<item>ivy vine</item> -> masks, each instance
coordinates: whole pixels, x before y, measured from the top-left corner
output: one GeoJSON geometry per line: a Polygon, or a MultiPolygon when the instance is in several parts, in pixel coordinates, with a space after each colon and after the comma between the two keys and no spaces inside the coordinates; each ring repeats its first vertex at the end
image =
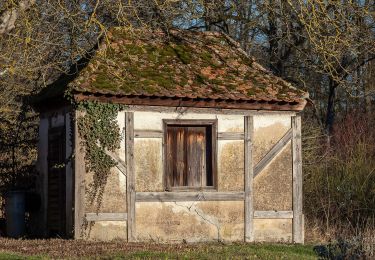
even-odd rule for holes
{"type": "Polygon", "coordinates": [[[78,131],[81,138],[81,145],[83,146],[85,153],[85,164],[86,172],[93,173],[93,182],[88,185],[87,190],[87,197],[90,204],[97,202],[97,211],[100,207],[102,202],[104,190],[111,168],[117,165],[117,164],[110,156],[106,154],[106,150],[113,152],[120,147],[121,137],[120,129],[116,119],[119,111],[123,110],[123,105],[107,103],[102,103],[95,101],[82,101],[77,104],[77,109],[83,113],[77,118],[78,131]]]}

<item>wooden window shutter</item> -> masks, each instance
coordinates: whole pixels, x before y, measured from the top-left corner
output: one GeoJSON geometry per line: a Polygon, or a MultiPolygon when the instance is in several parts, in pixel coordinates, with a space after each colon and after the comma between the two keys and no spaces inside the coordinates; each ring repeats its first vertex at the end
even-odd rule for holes
{"type": "Polygon", "coordinates": [[[212,162],[212,128],[208,125],[167,125],[166,130],[166,180],[167,188],[176,187],[200,187],[213,186],[212,162]]]}

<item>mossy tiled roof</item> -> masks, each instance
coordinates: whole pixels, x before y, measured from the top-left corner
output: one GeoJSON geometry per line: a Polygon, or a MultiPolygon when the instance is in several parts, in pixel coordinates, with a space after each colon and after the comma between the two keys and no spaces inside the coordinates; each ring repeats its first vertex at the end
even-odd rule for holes
{"type": "Polygon", "coordinates": [[[174,30],[167,34],[162,32],[139,32],[135,34],[122,28],[113,28],[108,34],[107,40],[103,41],[97,52],[85,68],[81,71],[76,79],[69,83],[69,87],[76,92],[123,96],[142,96],[170,98],[180,98],[243,101],[289,102],[302,103],[308,97],[307,93],[295,88],[285,81],[267,71],[242,51],[235,42],[223,34],[211,32],[198,32],[179,30],[174,30]]]}

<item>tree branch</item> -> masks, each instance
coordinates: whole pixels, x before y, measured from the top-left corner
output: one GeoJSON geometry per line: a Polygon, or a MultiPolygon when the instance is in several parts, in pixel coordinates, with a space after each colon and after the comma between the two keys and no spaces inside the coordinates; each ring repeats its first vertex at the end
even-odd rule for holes
{"type": "Polygon", "coordinates": [[[7,33],[14,29],[16,21],[19,16],[19,13],[28,10],[31,6],[35,4],[35,0],[24,0],[19,3],[19,4],[17,8],[12,8],[8,10],[5,11],[0,17],[0,35],[3,34],[7,33]]]}

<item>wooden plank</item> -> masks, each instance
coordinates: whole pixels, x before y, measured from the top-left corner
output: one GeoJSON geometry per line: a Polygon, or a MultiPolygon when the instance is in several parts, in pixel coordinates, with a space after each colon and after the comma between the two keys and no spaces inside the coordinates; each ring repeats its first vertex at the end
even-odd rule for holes
{"type": "Polygon", "coordinates": [[[275,144],[272,148],[259,162],[254,168],[254,178],[274,159],[283,149],[288,143],[292,138],[292,129],[289,129],[285,135],[275,144]]]}
{"type": "Polygon", "coordinates": [[[217,191],[218,187],[218,160],[217,158],[218,154],[217,135],[216,133],[218,132],[218,120],[215,120],[213,124],[212,123],[211,134],[211,145],[212,149],[210,154],[212,163],[210,166],[211,166],[212,181],[212,185],[217,191]]]}
{"type": "Polygon", "coordinates": [[[127,172],[126,165],[126,164],[117,154],[110,151],[106,149],[105,148],[105,153],[109,156],[117,163],[116,168],[118,168],[122,174],[123,173],[126,177],[126,170],[127,172]]]}
{"type": "Polygon", "coordinates": [[[302,111],[307,103],[307,99],[302,99],[297,102],[287,102],[283,101],[277,102],[271,101],[267,102],[261,101],[245,101],[225,100],[219,101],[212,99],[200,99],[178,98],[153,97],[141,96],[112,96],[96,94],[94,95],[78,93],[73,96],[77,101],[86,100],[94,100],[107,103],[116,103],[130,105],[162,106],[177,107],[195,107],[206,108],[229,109],[238,109],[261,110],[293,111],[302,111]]]}
{"type": "Polygon", "coordinates": [[[244,237],[245,242],[250,242],[254,241],[253,222],[254,215],[253,202],[253,157],[252,152],[253,130],[253,116],[247,116],[244,118],[245,130],[244,137],[245,135],[244,144],[244,164],[245,186],[245,239],[244,237]]]}
{"type": "MultiPolygon", "coordinates": [[[[163,132],[159,130],[134,130],[134,137],[137,138],[162,138],[163,136],[163,132]]],[[[244,133],[242,132],[220,132],[217,134],[217,138],[220,140],[243,140],[244,138],[244,133]]]]}
{"type": "Polygon", "coordinates": [[[302,170],[302,159],[301,136],[301,115],[296,116],[292,117],[292,122],[293,136],[292,140],[293,162],[293,243],[304,243],[304,236],[303,232],[304,228],[303,225],[302,202],[302,185],[303,181],[302,170]]]}
{"type": "Polygon", "coordinates": [[[134,130],[134,137],[137,138],[163,138],[163,132],[159,130],[134,130]]]}
{"type": "Polygon", "coordinates": [[[219,132],[217,137],[219,141],[220,140],[244,140],[244,133],[242,132],[219,132]]]}
{"type": "Polygon", "coordinates": [[[187,177],[187,186],[199,187],[203,187],[207,185],[202,185],[203,179],[205,183],[206,175],[206,159],[205,155],[206,149],[205,145],[206,141],[206,127],[197,127],[186,127],[185,130],[187,144],[186,151],[186,163],[187,173],[186,171],[187,177]]]}
{"type": "Polygon", "coordinates": [[[75,154],[74,169],[74,185],[75,189],[74,194],[75,194],[74,205],[74,238],[77,239],[81,238],[83,234],[84,215],[85,207],[85,177],[84,179],[85,171],[85,167],[84,152],[81,146],[81,139],[78,132],[77,118],[81,116],[81,111],[75,111],[74,140],[74,150],[75,154]]]}
{"type": "Polygon", "coordinates": [[[125,115],[125,159],[126,163],[127,185],[127,212],[128,216],[127,223],[127,234],[129,242],[135,241],[135,183],[134,160],[134,112],[126,112],[125,115]]]}
{"type": "Polygon", "coordinates": [[[85,216],[87,221],[126,221],[127,219],[127,213],[86,213],[85,216]]]}
{"type": "Polygon", "coordinates": [[[293,211],[254,211],[254,219],[292,219],[293,217],[293,211]]]}
{"type": "Polygon", "coordinates": [[[211,108],[205,108],[185,107],[181,106],[175,107],[167,106],[163,106],[141,105],[143,106],[135,105],[128,105],[127,108],[128,111],[146,111],[162,113],[173,113],[184,114],[189,113],[208,114],[231,115],[245,115],[249,116],[251,115],[256,116],[277,115],[290,116],[295,116],[297,112],[290,111],[256,110],[233,109],[211,108]]]}
{"type": "Polygon", "coordinates": [[[210,192],[136,192],[136,202],[161,202],[194,201],[244,201],[244,192],[219,192],[214,191],[210,192]]]}

